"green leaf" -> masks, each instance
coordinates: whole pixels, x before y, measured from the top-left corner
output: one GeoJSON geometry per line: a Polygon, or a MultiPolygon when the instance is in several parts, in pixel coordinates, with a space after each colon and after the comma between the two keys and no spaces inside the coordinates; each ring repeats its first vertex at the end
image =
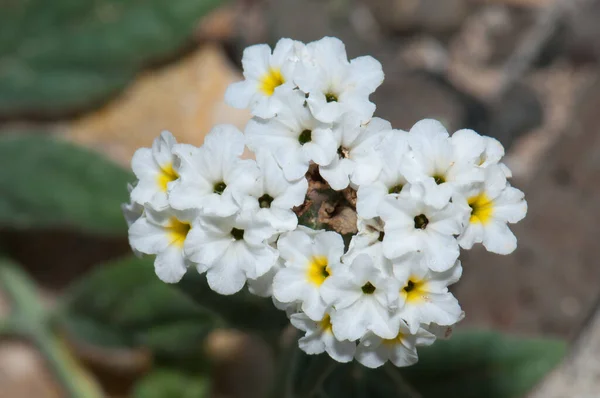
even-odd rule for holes
{"type": "Polygon", "coordinates": [[[95,152],[68,143],[39,135],[7,135],[0,137],[0,157],[5,165],[0,172],[0,227],[25,228],[39,228],[64,226],[97,233],[126,235],[127,228],[120,207],[121,203],[128,201],[127,182],[134,181],[134,176],[95,152]]]}
{"type": "Polygon", "coordinates": [[[237,328],[257,332],[268,338],[278,335],[289,323],[284,311],[277,309],[270,298],[264,298],[250,294],[247,290],[243,290],[233,295],[226,296],[215,293],[210,289],[204,276],[194,272],[188,272],[176,286],[183,292],[195,301],[212,310],[219,313],[229,324],[237,328]]]}
{"type": "Polygon", "coordinates": [[[425,398],[437,398],[442,396],[449,398],[501,398],[520,397],[529,391],[554,367],[562,360],[566,350],[566,344],[561,341],[546,339],[526,339],[508,336],[495,332],[481,332],[474,331],[455,333],[448,341],[438,341],[429,347],[419,349],[419,363],[414,366],[400,370],[400,374],[425,398]]]}
{"type": "Polygon", "coordinates": [[[136,384],[132,398],[203,398],[209,396],[210,384],[208,377],[201,375],[192,375],[168,369],[158,369],[149,374],[136,384]]]}
{"type": "Polygon", "coordinates": [[[181,51],[196,27],[200,18],[223,0],[102,0],[31,0],[27,1],[5,0],[0,15],[0,115],[31,112],[47,114],[55,114],[96,104],[122,88],[144,66],[181,51]]]}
{"type": "Polygon", "coordinates": [[[202,356],[204,339],[209,332],[223,324],[220,318],[213,312],[196,303],[171,285],[166,284],[159,280],[154,273],[153,261],[150,257],[141,259],[132,257],[99,267],[68,289],[63,303],[61,320],[68,331],[78,340],[92,345],[110,347],[147,347],[159,358],[168,361],[186,361],[202,356]]]}

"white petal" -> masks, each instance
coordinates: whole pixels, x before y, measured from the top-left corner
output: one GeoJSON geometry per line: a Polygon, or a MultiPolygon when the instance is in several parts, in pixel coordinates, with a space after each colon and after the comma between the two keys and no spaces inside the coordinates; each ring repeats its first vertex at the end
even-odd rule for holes
{"type": "Polygon", "coordinates": [[[518,189],[508,186],[502,192],[494,201],[493,217],[500,220],[515,223],[523,219],[527,212],[527,203],[524,199],[524,194],[518,189]]]}
{"type": "Polygon", "coordinates": [[[384,75],[381,63],[371,56],[361,56],[350,61],[349,75],[349,80],[356,85],[356,90],[364,95],[368,95],[372,93],[383,83],[384,75]]]}
{"type": "Polygon", "coordinates": [[[175,245],[172,245],[158,254],[155,260],[155,271],[157,275],[163,282],[170,283],[178,283],[187,271],[187,265],[184,259],[183,250],[175,245]]]}
{"type": "Polygon", "coordinates": [[[256,81],[248,80],[243,80],[245,81],[236,82],[229,85],[226,90],[224,98],[225,98],[225,103],[235,108],[241,109],[248,108],[250,104],[251,99],[257,92],[257,85],[256,81]]]}
{"type": "Polygon", "coordinates": [[[517,248],[517,239],[504,222],[492,220],[484,226],[484,235],[483,244],[486,249],[491,252],[504,255],[512,253],[517,248]]]}
{"type": "Polygon", "coordinates": [[[384,196],[388,194],[388,188],[380,181],[376,181],[369,185],[361,185],[357,192],[357,213],[364,218],[373,218],[378,216],[377,210],[384,196]]]}
{"type": "Polygon", "coordinates": [[[167,233],[163,227],[153,224],[145,217],[141,217],[137,221],[133,223],[129,230],[129,241],[132,248],[142,253],[149,254],[156,254],[165,250],[170,245],[170,239],[167,233]]]}

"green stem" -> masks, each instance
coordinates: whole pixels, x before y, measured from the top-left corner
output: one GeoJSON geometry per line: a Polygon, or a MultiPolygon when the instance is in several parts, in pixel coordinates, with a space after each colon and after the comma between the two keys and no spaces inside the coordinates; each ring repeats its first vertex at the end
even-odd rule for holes
{"type": "Polygon", "coordinates": [[[404,396],[408,398],[421,398],[421,394],[403,377],[398,369],[389,362],[384,365],[384,370],[393,381],[400,393],[400,396],[404,396]]]}
{"type": "Polygon", "coordinates": [[[0,284],[12,305],[10,317],[0,323],[0,335],[9,335],[18,336],[28,340],[38,349],[44,358],[50,371],[55,375],[62,388],[68,397],[77,398],[81,397],[92,398],[100,397],[101,393],[95,385],[78,366],[68,351],[54,334],[50,326],[49,318],[44,307],[39,301],[35,286],[23,271],[15,266],[0,264],[0,284]]]}
{"type": "Polygon", "coordinates": [[[9,336],[13,335],[18,334],[18,330],[12,317],[11,317],[1,320],[0,321],[0,337],[5,336],[9,336]]]}
{"type": "Polygon", "coordinates": [[[303,375],[302,379],[306,381],[300,388],[298,395],[301,398],[313,398],[322,388],[323,384],[337,366],[337,362],[330,358],[327,354],[323,353],[313,358],[306,371],[303,375]]]}
{"type": "Polygon", "coordinates": [[[273,387],[270,396],[272,398],[294,398],[294,375],[300,351],[297,341],[299,334],[296,330],[294,334],[281,350],[277,363],[276,362],[277,368],[273,387]]]}

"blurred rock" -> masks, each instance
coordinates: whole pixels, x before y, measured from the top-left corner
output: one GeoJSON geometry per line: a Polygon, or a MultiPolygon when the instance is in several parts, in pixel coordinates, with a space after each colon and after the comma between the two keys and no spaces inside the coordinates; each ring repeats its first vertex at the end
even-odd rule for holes
{"type": "Polygon", "coordinates": [[[206,344],[206,350],[213,366],[213,385],[215,397],[245,398],[262,398],[268,395],[268,391],[273,380],[274,374],[273,358],[271,350],[260,338],[235,330],[217,330],[208,336],[206,344]]]}
{"type": "Polygon", "coordinates": [[[198,29],[196,33],[197,38],[201,40],[213,40],[224,41],[231,40],[235,34],[236,20],[238,13],[238,7],[236,7],[236,3],[230,3],[216,9],[208,14],[200,21],[198,29]]]}
{"type": "Polygon", "coordinates": [[[424,73],[413,72],[405,74],[387,75],[383,84],[372,96],[372,101],[377,104],[376,116],[389,120],[396,129],[409,130],[413,124],[424,118],[434,118],[440,120],[449,130],[453,131],[462,127],[467,117],[467,109],[460,96],[455,90],[435,78],[424,73]]]}
{"type": "Polygon", "coordinates": [[[373,14],[385,30],[396,32],[406,32],[415,31],[435,33],[443,33],[456,30],[467,16],[469,8],[466,0],[370,0],[366,2],[372,10],[373,14]]]}
{"type": "Polygon", "coordinates": [[[149,146],[154,138],[163,130],[170,130],[179,141],[195,145],[202,144],[204,137],[216,123],[231,123],[242,129],[250,116],[246,110],[233,109],[224,103],[223,97],[228,84],[242,79],[239,72],[230,65],[221,47],[214,44],[206,44],[190,55],[176,63],[155,70],[147,71],[134,81],[122,94],[100,109],[76,120],[67,127],[63,133],[64,137],[72,141],[101,151],[123,165],[128,165],[135,150],[142,146],[149,146]]]}
{"type": "Polygon", "coordinates": [[[550,5],[556,0],[469,0],[476,3],[482,3],[487,4],[492,3],[504,4],[513,6],[524,7],[545,7],[550,5]]]}
{"type": "Polygon", "coordinates": [[[501,99],[490,107],[489,116],[479,124],[474,125],[476,130],[493,137],[497,139],[508,149],[515,139],[541,125],[544,117],[542,105],[534,90],[526,85],[522,84],[517,84],[509,89],[501,99]]]}
{"type": "Polygon", "coordinates": [[[61,388],[55,381],[53,376],[49,371],[43,358],[32,345],[19,340],[3,339],[0,342],[0,398],[64,398],[65,395],[61,388]]]}
{"type": "Polygon", "coordinates": [[[598,22],[600,19],[600,2],[596,1],[583,1],[584,5],[576,8],[574,12],[568,15],[567,46],[569,55],[576,61],[582,63],[596,62],[600,61],[600,40],[597,39],[600,37],[600,25],[598,22]]]}

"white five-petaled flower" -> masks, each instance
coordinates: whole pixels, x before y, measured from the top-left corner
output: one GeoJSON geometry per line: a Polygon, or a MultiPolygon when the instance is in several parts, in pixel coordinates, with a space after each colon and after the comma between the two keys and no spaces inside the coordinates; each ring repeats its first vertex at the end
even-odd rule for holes
{"type": "Polygon", "coordinates": [[[462,233],[462,226],[467,216],[466,211],[452,202],[447,202],[441,209],[427,204],[426,197],[431,194],[420,184],[412,184],[396,196],[389,195],[384,198],[378,209],[379,215],[385,223],[385,235],[383,241],[383,252],[386,257],[393,259],[404,256],[418,258],[424,266],[436,271],[443,271],[452,267],[459,255],[459,245],[454,235],[462,233]]]}
{"type": "Polygon", "coordinates": [[[345,264],[349,264],[358,256],[365,253],[371,257],[375,266],[381,269],[382,273],[392,276],[392,261],[383,255],[383,239],[385,234],[383,221],[378,217],[370,219],[365,219],[358,217],[357,225],[358,233],[351,238],[348,250],[341,259],[345,264]]]}
{"type": "Polygon", "coordinates": [[[321,295],[326,303],[332,307],[329,311],[331,319],[333,333],[337,339],[354,341],[360,338],[370,331],[383,338],[393,338],[398,334],[400,320],[394,317],[392,308],[396,305],[397,297],[391,298],[395,295],[393,290],[395,286],[393,279],[388,277],[374,265],[371,257],[366,254],[362,254],[354,259],[349,266],[341,268],[324,282],[321,289],[321,295]]]}
{"type": "Polygon", "coordinates": [[[356,351],[355,356],[358,362],[369,368],[377,368],[385,364],[388,360],[396,366],[401,367],[409,366],[414,364],[418,361],[417,346],[427,346],[434,343],[436,337],[423,328],[419,328],[416,333],[411,333],[407,326],[401,321],[399,334],[394,339],[384,339],[372,333],[367,334],[361,339],[356,351]]]}
{"type": "Polygon", "coordinates": [[[327,306],[321,297],[322,285],[342,268],[340,260],[344,252],[344,245],[342,237],[335,232],[321,231],[311,234],[306,233],[302,228],[282,235],[279,239],[277,246],[281,256],[285,261],[285,267],[276,274],[273,283],[273,296],[278,300],[285,303],[300,301],[302,310],[313,320],[318,321],[323,319],[327,306]]]}
{"type": "Polygon", "coordinates": [[[326,352],[335,360],[342,363],[349,362],[353,359],[356,348],[356,343],[348,340],[344,341],[338,339],[333,335],[331,322],[329,315],[325,315],[321,321],[315,321],[302,313],[292,314],[290,320],[293,326],[307,333],[299,339],[299,347],[305,352],[310,355],[320,354],[326,352]]]}
{"type": "Polygon", "coordinates": [[[284,232],[294,230],[298,224],[298,219],[292,208],[300,205],[304,202],[308,187],[308,182],[305,178],[301,178],[295,181],[288,181],[285,177],[282,170],[278,165],[273,156],[270,152],[263,150],[257,153],[257,163],[260,171],[260,175],[258,180],[249,193],[251,194],[245,200],[249,202],[248,207],[252,207],[256,213],[257,220],[264,220],[279,232],[284,232]]]}
{"type": "Polygon", "coordinates": [[[303,93],[297,90],[288,90],[281,93],[280,100],[285,103],[285,107],[273,118],[265,120],[255,118],[249,121],[245,131],[248,147],[255,152],[266,150],[271,152],[281,167],[286,178],[292,181],[303,177],[307,170],[311,161],[319,165],[328,165],[336,155],[337,146],[331,129],[331,125],[320,122],[313,117],[309,109],[305,105],[305,97],[303,93]]]}
{"type": "Polygon", "coordinates": [[[403,263],[394,266],[394,273],[399,285],[399,303],[398,310],[395,316],[406,322],[412,335],[418,332],[420,325],[434,323],[441,326],[455,325],[462,317],[462,310],[457,300],[448,290],[448,286],[458,281],[462,274],[462,266],[458,260],[452,267],[443,272],[432,271],[415,262],[409,264],[403,263]]]}
{"type": "Polygon", "coordinates": [[[206,272],[208,284],[215,292],[226,295],[235,293],[242,289],[248,278],[256,279],[268,273],[276,264],[278,253],[267,241],[274,235],[275,230],[266,223],[257,221],[251,211],[244,209],[232,216],[224,217],[205,215],[197,217],[189,234],[184,247],[186,255],[193,261],[198,264],[197,268],[200,273],[206,272]]]}
{"type": "Polygon", "coordinates": [[[322,176],[334,190],[341,190],[347,187],[351,181],[356,186],[373,182],[377,177],[381,169],[381,160],[377,155],[375,149],[385,136],[393,132],[391,125],[388,121],[378,118],[374,118],[362,125],[355,114],[347,113],[342,117],[340,121],[334,124],[333,131],[337,147],[337,154],[328,165],[320,166],[319,171],[322,176]]]}
{"type": "Polygon", "coordinates": [[[364,218],[373,218],[377,216],[377,209],[382,199],[389,194],[399,194],[408,182],[405,175],[409,172],[405,169],[411,165],[407,161],[407,157],[409,153],[408,136],[406,132],[394,129],[393,133],[387,135],[376,149],[378,154],[374,155],[380,158],[381,170],[376,180],[371,183],[360,185],[357,192],[357,211],[358,215],[364,218]]]}
{"type": "Polygon", "coordinates": [[[170,185],[179,177],[178,170],[179,166],[178,161],[173,154],[173,148],[177,144],[175,139],[171,133],[167,131],[163,131],[153,142],[152,148],[141,148],[136,151],[132,159],[131,165],[134,173],[138,179],[137,183],[131,191],[131,200],[142,205],[149,203],[154,209],[163,209],[168,207],[167,191],[170,185]]]}
{"type": "Polygon", "coordinates": [[[296,70],[294,81],[303,92],[308,94],[307,102],[310,109],[316,118],[327,123],[334,122],[346,112],[351,112],[357,115],[361,122],[369,121],[375,110],[375,104],[369,101],[369,97],[383,81],[384,75],[381,65],[377,60],[369,56],[364,56],[348,61],[344,44],[339,39],[331,37],[324,37],[323,39],[307,44],[296,70]]]}
{"type": "Polygon", "coordinates": [[[157,276],[163,281],[169,283],[175,283],[180,281],[191,263],[184,253],[184,245],[191,229],[191,225],[196,216],[196,212],[192,210],[188,211],[179,211],[168,208],[157,210],[147,205],[142,215],[129,227],[129,241],[132,248],[139,253],[157,255],[154,263],[157,276]]]}
{"type": "Polygon", "coordinates": [[[515,223],[524,218],[527,212],[527,203],[524,198],[523,192],[507,184],[505,171],[498,165],[491,164],[485,170],[485,182],[474,184],[455,198],[455,202],[461,205],[470,215],[468,222],[464,230],[457,240],[464,249],[469,249],[476,243],[482,243],[488,251],[500,254],[509,254],[517,248],[517,239],[508,227],[506,223],[515,223]]]}
{"type": "Polygon", "coordinates": [[[295,87],[293,80],[293,76],[298,57],[296,53],[304,47],[303,43],[284,38],[279,40],[272,52],[270,47],[264,43],[245,48],[242,60],[244,80],[230,85],[225,94],[225,101],[230,105],[236,108],[250,108],[253,115],[263,118],[273,117],[282,107],[277,98],[277,92],[282,89],[295,87]]]}
{"type": "Polygon", "coordinates": [[[179,209],[200,209],[204,214],[223,216],[230,216],[238,210],[240,198],[247,194],[257,181],[258,177],[258,169],[254,160],[243,160],[239,158],[244,149],[244,135],[232,125],[216,125],[205,138],[204,145],[200,148],[176,145],[174,149],[175,154],[180,160],[179,179],[171,184],[169,191],[169,201],[172,207],[179,209]]]}
{"type": "MultiPolygon", "coordinates": [[[[428,204],[438,207],[447,202],[458,187],[477,181],[483,181],[483,169],[477,166],[472,160],[475,156],[466,158],[458,156],[455,150],[456,145],[453,138],[449,137],[448,133],[441,123],[432,119],[426,119],[418,122],[412,127],[408,135],[408,142],[411,149],[411,153],[405,168],[406,179],[411,183],[419,182],[425,185],[427,189],[436,193],[427,197],[428,204]]],[[[467,139],[459,132],[457,136],[461,137],[460,145],[464,146],[467,139]]]]}

